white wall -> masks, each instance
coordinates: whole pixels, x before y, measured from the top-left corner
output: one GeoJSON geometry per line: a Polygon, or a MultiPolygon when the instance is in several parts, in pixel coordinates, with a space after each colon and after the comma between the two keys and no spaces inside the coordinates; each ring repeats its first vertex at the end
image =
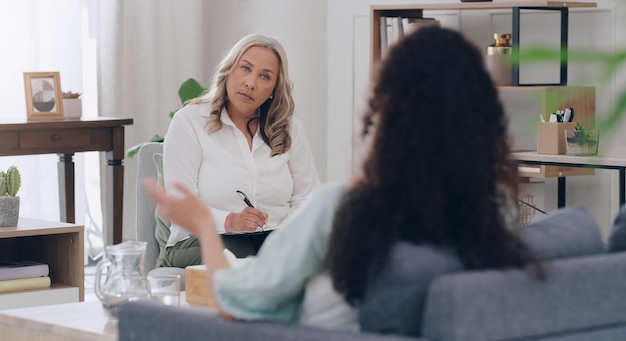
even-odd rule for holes
{"type": "MultiPolygon", "coordinates": [[[[352,161],[353,141],[357,141],[353,135],[353,129],[364,106],[368,87],[369,59],[369,8],[371,4],[437,3],[441,1],[422,1],[380,0],[376,1],[345,0],[341,1],[328,1],[328,139],[327,180],[344,179],[353,172],[352,161]]],[[[626,46],[626,38],[617,32],[624,32],[626,24],[617,18],[626,18],[626,2],[618,0],[599,0],[597,9],[574,10],[570,12],[569,40],[571,49],[579,48],[605,50],[626,46]]],[[[618,184],[616,171],[597,170],[596,175],[567,179],[567,205],[585,205],[596,218],[604,233],[608,232],[618,208],[618,184]]],[[[510,29],[510,15],[508,11],[437,11],[428,14],[442,19],[442,26],[460,29],[479,46],[486,46],[491,43],[491,33],[510,29]]],[[[603,117],[614,104],[617,89],[623,89],[626,82],[626,70],[623,70],[612,79],[607,87],[601,87],[599,82],[590,80],[586,72],[598,69],[570,62],[569,74],[570,84],[597,85],[597,117],[603,117]]],[[[543,192],[547,210],[556,208],[556,179],[548,179],[540,188],[543,192]]],[[[625,144],[626,137],[618,133],[624,131],[626,124],[622,121],[612,134],[603,135],[601,145],[606,147],[610,144],[625,144]]],[[[523,34],[529,34],[540,42],[549,25],[539,32],[533,32],[536,22],[531,22],[529,31],[522,27],[523,34]]],[[[526,103],[505,103],[509,115],[518,114],[525,109],[526,103]]],[[[520,141],[528,140],[527,134],[535,134],[519,127],[512,127],[511,132],[520,141]]]]}

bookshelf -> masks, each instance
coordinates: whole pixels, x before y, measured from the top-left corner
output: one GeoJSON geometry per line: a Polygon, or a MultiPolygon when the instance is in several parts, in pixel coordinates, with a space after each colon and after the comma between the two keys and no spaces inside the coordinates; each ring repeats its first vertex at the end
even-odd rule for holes
{"type": "MultiPolygon", "coordinates": [[[[573,107],[575,114],[574,120],[586,126],[593,126],[595,121],[595,87],[575,87],[567,86],[567,38],[568,8],[594,8],[598,5],[594,2],[562,1],[544,1],[528,0],[530,1],[484,2],[469,2],[394,4],[374,5],[370,6],[370,73],[372,76],[382,58],[380,18],[392,17],[424,18],[424,11],[444,11],[451,10],[455,11],[476,10],[511,10],[513,18],[512,37],[513,53],[519,53],[519,20],[520,10],[552,10],[561,12],[561,47],[565,54],[562,58],[560,82],[555,84],[519,84],[519,65],[513,65],[513,86],[498,87],[501,95],[508,95],[520,96],[537,106],[537,114],[554,112],[562,107],[573,107]],[[553,107],[556,101],[560,102],[559,108],[553,107]]],[[[530,172],[522,172],[520,176],[538,178],[589,175],[595,172],[591,169],[547,166],[533,166],[530,172]]]]}
{"type": "Polygon", "coordinates": [[[50,304],[84,301],[84,227],[76,224],[54,222],[20,217],[17,227],[0,227],[0,260],[31,260],[49,264],[49,273],[52,283],[51,288],[0,293],[0,309],[8,309],[50,304]]]}
{"type": "MultiPolygon", "coordinates": [[[[559,1],[544,1],[528,0],[530,1],[492,2],[471,2],[416,4],[388,5],[373,5],[370,7],[371,33],[371,53],[370,64],[372,67],[379,63],[381,58],[381,36],[379,28],[380,17],[392,17],[397,16],[401,17],[420,18],[424,17],[423,12],[426,10],[482,10],[509,9],[513,12],[514,21],[512,29],[513,35],[512,43],[514,48],[514,54],[519,43],[519,20],[515,23],[516,12],[519,18],[519,9],[556,10],[575,8],[593,8],[598,6],[595,2],[559,1]]],[[[562,38],[561,42],[566,48],[567,40],[563,41],[563,34],[567,35],[567,11],[565,11],[565,23],[562,22],[561,31],[562,38]]]]}

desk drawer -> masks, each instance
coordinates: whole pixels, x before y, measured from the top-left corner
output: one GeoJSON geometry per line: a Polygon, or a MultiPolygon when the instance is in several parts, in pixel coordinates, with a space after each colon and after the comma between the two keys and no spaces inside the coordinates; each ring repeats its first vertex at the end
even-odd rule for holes
{"type": "Polygon", "coordinates": [[[72,129],[70,130],[50,130],[24,131],[20,132],[19,142],[20,148],[39,148],[62,147],[73,147],[89,145],[91,143],[90,132],[88,129],[72,129]]]}
{"type": "Polygon", "coordinates": [[[0,150],[8,150],[17,149],[18,147],[18,132],[16,131],[4,131],[0,132],[0,150]]]}
{"type": "Polygon", "coordinates": [[[592,168],[571,167],[555,166],[550,166],[529,164],[525,164],[521,163],[518,169],[519,176],[523,177],[534,178],[541,178],[564,177],[587,175],[593,175],[596,171],[592,168]]]}

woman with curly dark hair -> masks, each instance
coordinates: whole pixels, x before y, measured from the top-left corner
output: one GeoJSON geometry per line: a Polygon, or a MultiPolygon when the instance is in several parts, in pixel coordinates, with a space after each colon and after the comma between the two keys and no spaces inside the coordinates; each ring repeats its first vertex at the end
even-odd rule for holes
{"type": "MultiPolygon", "coordinates": [[[[532,263],[540,267],[525,244],[508,229],[514,221],[516,185],[516,166],[510,158],[506,121],[497,91],[483,65],[481,53],[459,33],[447,28],[423,28],[408,36],[391,49],[380,70],[365,118],[365,134],[375,130],[362,178],[353,184],[328,184],[316,192],[295,215],[288,219],[280,230],[270,236],[256,257],[248,258],[245,265],[232,269],[223,255],[210,213],[189,191],[179,186],[183,199],[152,189],[164,213],[197,236],[202,246],[209,282],[223,315],[245,320],[267,320],[302,323],[337,328],[356,322],[357,315],[341,303],[346,301],[360,310],[358,318],[362,330],[419,335],[419,326],[411,328],[364,323],[369,295],[376,295],[376,285],[397,249],[428,247],[441,256],[441,267],[434,272],[412,266],[399,271],[425,272],[420,283],[391,283],[398,286],[411,287],[423,296],[431,279],[438,274],[462,269],[497,268],[520,268],[532,263]]],[[[402,320],[401,312],[390,310],[391,300],[379,301],[376,309],[387,314],[386,319],[402,320]]],[[[412,309],[421,310],[419,302],[412,309]]]]}
{"type": "Polygon", "coordinates": [[[365,135],[372,125],[376,126],[369,155],[365,162],[363,179],[347,191],[336,214],[327,257],[335,284],[350,302],[361,298],[370,269],[381,266],[394,243],[401,239],[416,244],[426,243],[456,250],[466,268],[521,266],[529,261],[522,244],[508,231],[502,218],[502,201],[496,199],[504,193],[514,195],[517,189],[517,168],[510,158],[506,119],[495,88],[488,74],[482,66],[482,57],[478,50],[457,33],[439,28],[424,28],[422,33],[410,36],[393,50],[384,64],[370,100],[366,118],[365,135]]]}

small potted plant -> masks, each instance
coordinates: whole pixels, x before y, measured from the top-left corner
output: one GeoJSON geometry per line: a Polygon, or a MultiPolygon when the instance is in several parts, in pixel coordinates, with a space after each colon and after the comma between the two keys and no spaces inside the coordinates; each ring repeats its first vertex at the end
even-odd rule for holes
{"type": "Polygon", "coordinates": [[[566,130],[565,133],[566,151],[566,155],[583,156],[590,156],[597,155],[599,139],[599,131],[597,130],[583,127],[578,121],[573,130],[566,130]]]}
{"type": "Polygon", "coordinates": [[[62,92],[63,99],[64,117],[67,119],[80,119],[82,116],[82,100],[80,99],[81,93],[69,91],[67,92],[62,92]]]}
{"type": "Polygon", "coordinates": [[[19,171],[15,166],[11,166],[5,171],[0,171],[0,227],[16,226],[19,218],[19,206],[20,200],[19,196],[16,196],[21,184],[21,179],[19,171]]]}

